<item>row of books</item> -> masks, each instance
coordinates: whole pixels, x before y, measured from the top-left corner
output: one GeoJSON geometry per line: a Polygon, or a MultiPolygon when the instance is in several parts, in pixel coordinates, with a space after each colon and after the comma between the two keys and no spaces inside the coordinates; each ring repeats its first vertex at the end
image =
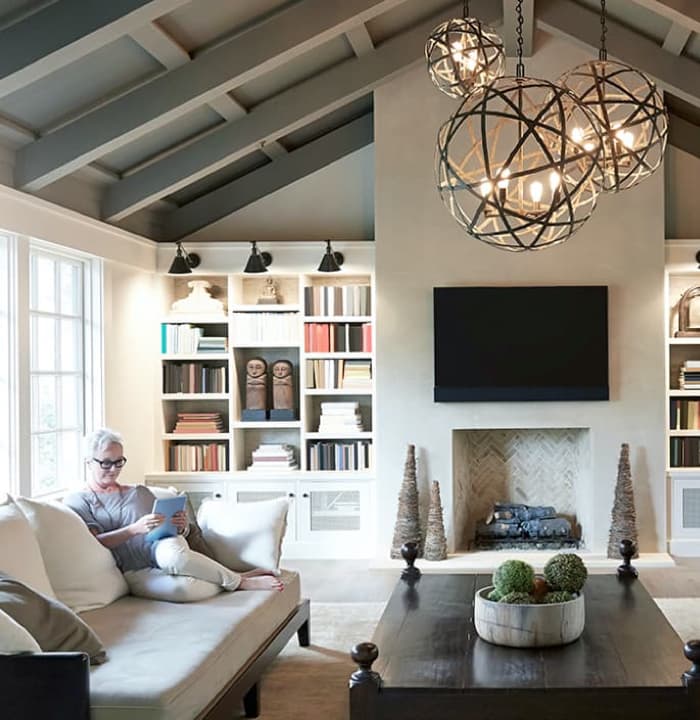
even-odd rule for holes
{"type": "Polygon", "coordinates": [[[308,449],[308,469],[312,471],[326,470],[349,471],[359,471],[371,469],[373,463],[371,442],[364,440],[345,442],[336,441],[332,442],[322,441],[309,444],[308,449]]]}
{"type": "Polygon", "coordinates": [[[296,345],[298,341],[298,313],[264,312],[256,313],[233,313],[233,328],[237,344],[253,344],[258,343],[263,344],[296,345]]]}
{"type": "Polygon", "coordinates": [[[316,286],[304,288],[305,314],[316,316],[366,316],[371,314],[371,294],[369,285],[343,285],[341,286],[316,286]]]}
{"type": "Polygon", "coordinates": [[[203,444],[172,444],[169,449],[169,470],[185,472],[206,471],[227,471],[227,449],[225,443],[205,443],[203,444]]]}
{"type": "Polygon", "coordinates": [[[700,400],[688,400],[676,398],[670,399],[670,421],[669,425],[671,430],[700,429],[700,400]]]}
{"type": "Polygon", "coordinates": [[[321,412],[318,431],[324,433],[333,433],[352,434],[361,432],[364,430],[358,402],[352,401],[347,402],[322,402],[320,406],[321,412]]]}
{"type": "Polygon", "coordinates": [[[371,361],[367,359],[350,360],[344,359],[306,359],[306,387],[312,389],[339,389],[343,388],[356,389],[371,389],[371,361]]]}
{"type": "Polygon", "coordinates": [[[252,463],[246,468],[250,471],[266,472],[289,471],[297,470],[298,466],[295,459],[295,454],[293,446],[286,444],[276,444],[264,443],[259,445],[257,449],[252,452],[252,463]]]}
{"type": "Polygon", "coordinates": [[[700,437],[672,437],[670,440],[670,463],[671,467],[693,467],[700,466],[700,437]]]}
{"type": "Polygon", "coordinates": [[[174,433],[192,434],[205,433],[220,433],[225,432],[225,424],[221,413],[215,412],[178,412],[175,425],[172,431],[174,433]]]}
{"type": "Polygon", "coordinates": [[[195,362],[188,362],[184,363],[168,363],[163,365],[163,393],[227,393],[227,370],[225,366],[214,367],[195,362]]]}
{"type": "Polygon", "coordinates": [[[700,389],[700,360],[686,360],[680,368],[679,377],[679,388],[687,390],[690,389],[700,389]]]}
{"type": "Polygon", "coordinates": [[[372,323],[305,323],[304,330],[304,338],[306,352],[372,352],[372,323]]]}
{"type": "Polygon", "coordinates": [[[213,352],[227,353],[227,338],[223,336],[214,336],[204,335],[204,329],[190,324],[175,324],[161,323],[161,353],[166,354],[194,354],[200,352],[213,352]]]}

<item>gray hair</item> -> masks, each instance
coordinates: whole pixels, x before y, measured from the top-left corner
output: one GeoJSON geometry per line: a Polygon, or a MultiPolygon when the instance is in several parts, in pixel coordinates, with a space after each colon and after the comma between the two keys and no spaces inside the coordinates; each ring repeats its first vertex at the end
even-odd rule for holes
{"type": "Polygon", "coordinates": [[[113,443],[120,444],[123,448],[124,442],[121,434],[109,428],[100,428],[85,437],[85,459],[89,461],[99,453],[103,451],[107,446],[113,443]]]}

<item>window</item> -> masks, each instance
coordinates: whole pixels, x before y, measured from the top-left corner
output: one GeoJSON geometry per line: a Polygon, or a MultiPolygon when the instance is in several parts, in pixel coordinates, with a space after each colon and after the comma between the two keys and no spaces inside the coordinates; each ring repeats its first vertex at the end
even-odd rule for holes
{"type": "Polygon", "coordinates": [[[93,418],[101,415],[96,411],[99,405],[96,379],[101,381],[101,373],[96,373],[95,347],[99,347],[99,322],[93,322],[93,317],[100,317],[94,312],[93,293],[95,276],[93,264],[99,264],[82,256],[65,253],[42,244],[32,242],[29,255],[29,309],[31,478],[29,492],[33,497],[65,490],[82,482],[84,468],[81,455],[81,440],[87,425],[93,426],[93,418]]]}
{"type": "Polygon", "coordinates": [[[0,232],[0,278],[4,279],[0,283],[0,494],[11,490],[10,484],[13,468],[14,446],[12,429],[16,426],[12,421],[16,399],[10,390],[17,385],[13,381],[14,366],[12,362],[14,343],[13,333],[14,325],[11,319],[13,315],[12,301],[14,294],[10,269],[13,238],[0,232]]]}

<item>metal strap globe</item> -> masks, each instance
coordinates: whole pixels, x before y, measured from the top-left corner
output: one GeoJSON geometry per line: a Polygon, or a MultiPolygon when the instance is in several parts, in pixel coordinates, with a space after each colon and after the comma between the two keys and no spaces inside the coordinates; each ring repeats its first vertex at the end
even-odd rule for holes
{"type": "Polygon", "coordinates": [[[429,36],[425,46],[425,54],[430,78],[438,89],[453,98],[463,97],[476,86],[488,84],[497,78],[503,76],[505,67],[505,53],[503,41],[493,29],[472,17],[451,19],[436,27],[429,36]]]}
{"type": "Polygon", "coordinates": [[[552,246],[569,238],[585,223],[595,208],[602,170],[602,140],[591,112],[577,102],[576,97],[562,86],[546,80],[519,76],[499,78],[489,85],[474,89],[464,100],[456,112],[439,130],[436,153],[437,188],[443,201],[452,215],[472,236],[498,248],[513,251],[535,250],[552,246]],[[570,140],[572,127],[583,127],[592,139],[583,146],[570,140]]]}
{"type": "MultiPolygon", "coordinates": [[[[599,125],[599,134],[603,137],[605,155],[601,180],[601,189],[607,192],[616,192],[632,187],[645,179],[660,167],[664,155],[668,131],[668,119],[663,100],[653,81],[640,71],[621,63],[605,59],[599,59],[579,65],[562,76],[560,82],[574,93],[582,104],[593,113],[599,125]]],[[[588,133],[580,128],[572,128],[572,139],[581,145],[589,141],[588,133]]]]}

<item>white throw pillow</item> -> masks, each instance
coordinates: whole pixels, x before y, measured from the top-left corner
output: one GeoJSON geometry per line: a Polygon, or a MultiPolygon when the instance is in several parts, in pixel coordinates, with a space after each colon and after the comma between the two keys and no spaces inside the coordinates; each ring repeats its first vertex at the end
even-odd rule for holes
{"type": "Polygon", "coordinates": [[[0,571],[28,585],[39,592],[52,598],[56,598],[42,558],[40,547],[32,527],[22,511],[8,495],[4,504],[0,505],[0,571]]]}
{"type": "Polygon", "coordinates": [[[0,653],[9,654],[27,652],[41,652],[41,648],[33,636],[23,626],[18,623],[4,611],[0,610],[0,653]]]}
{"type": "Polygon", "coordinates": [[[17,497],[16,502],[25,514],[36,535],[55,597],[77,613],[106,606],[128,592],[128,586],[110,551],[99,543],[91,533],[82,519],[71,509],[55,501],[44,502],[17,497]]]}
{"type": "Polygon", "coordinates": [[[289,504],[286,497],[266,501],[243,503],[232,503],[216,500],[205,500],[199,508],[197,518],[205,539],[212,550],[217,561],[233,570],[244,571],[257,567],[278,572],[282,543],[286,529],[286,521],[289,504]]]}

